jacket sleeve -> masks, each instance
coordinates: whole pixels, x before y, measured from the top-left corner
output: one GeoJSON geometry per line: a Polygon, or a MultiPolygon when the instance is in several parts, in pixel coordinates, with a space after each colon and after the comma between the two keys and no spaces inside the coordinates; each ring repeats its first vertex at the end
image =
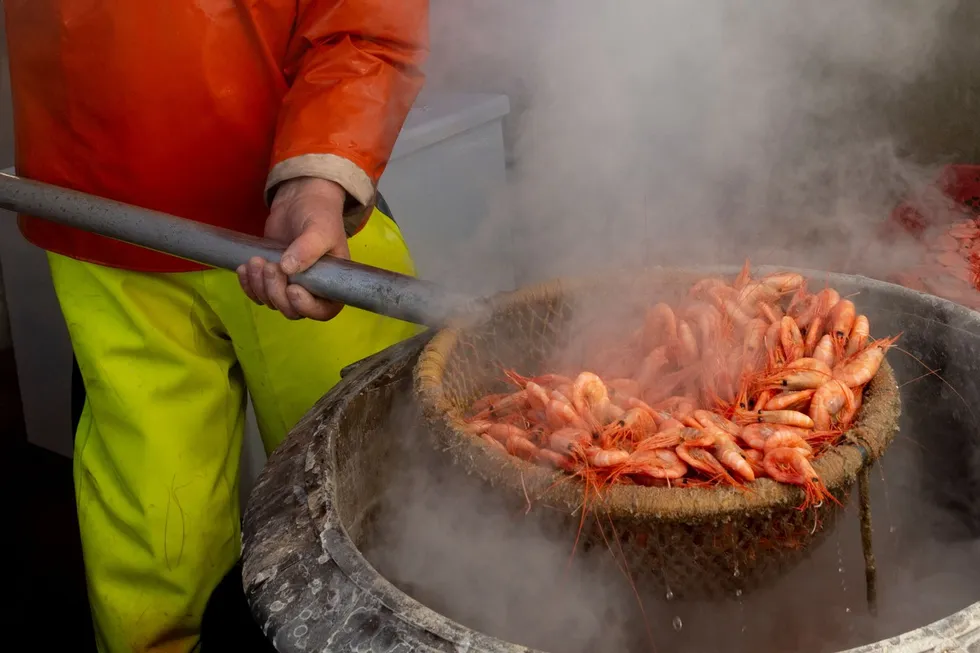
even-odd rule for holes
{"type": "Polygon", "coordinates": [[[347,190],[344,218],[348,236],[358,230],[374,205],[375,187],[388,162],[394,143],[425,78],[420,68],[428,53],[428,0],[299,0],[295,27],[285,56],[283,71],[290,86],[281,106],[274,143],[272,166],[266,185],[266,198],[270,203],[278,184],[297,177],[310,176],[333,180],[347,190]]]}

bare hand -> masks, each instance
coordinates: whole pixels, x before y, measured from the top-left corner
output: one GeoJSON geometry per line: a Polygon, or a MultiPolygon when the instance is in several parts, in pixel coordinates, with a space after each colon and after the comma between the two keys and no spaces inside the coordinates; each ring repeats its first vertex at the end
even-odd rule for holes
{"type": "Polygon", "coordinates": [[[273,263],[256,256],[237,269],[240,284],[248,297],[258,304],[279,310],[285,317],[294,320],[304,318],[325,321],[334,318],[344,306],[317,298],[300,286],[288,283],[287,277],[306,270],[326,254],[349,260],[350,255],[342,217],[345,195],[344,189],[334,182],[318,178],[304,177],[285,182],[279,187],[272,204],[265,228],[266,237],[287,246],[279,263],[273,263]]]}

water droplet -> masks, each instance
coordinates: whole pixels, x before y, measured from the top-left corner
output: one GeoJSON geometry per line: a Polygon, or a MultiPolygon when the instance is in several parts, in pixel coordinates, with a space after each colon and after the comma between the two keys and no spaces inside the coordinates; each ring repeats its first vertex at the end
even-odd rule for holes
{"type": "Polygon", "coordinates": [[[742,591],[741,589],[737,589],[735,593],[736,596],[739,597],[742,595],[742,591]]]}
{"type": "Polygon", "coordinates": [[[674,596],[673,592],[669,589],[668,589],[665,595],[666,600],[671,601],[669,600],[673,600],[674,596]]]}
{"type": "Polygon", "coordinates": [[[848,607],[846,607],[845,610],[846,613],[850,613],[851,611],[852,610],[848,607]]]}
{"type": "Polygon", "coordinates": [[[890,533],[894,533],[896,531],[896,527],[894,526],[890,526],[889,531],[890,533]]]}
{"type": "Polygon", "coordinates": [[[679,616],[675,616],[672,622],[672,625],[675,631],[680,631],[683,626],[681,618],[679,616]]]}
{"type": "Polygon", "coordinates": [[[843,567],[838,567],[838,569],[839,573],[843,573],[844,571],[843,567]]]}

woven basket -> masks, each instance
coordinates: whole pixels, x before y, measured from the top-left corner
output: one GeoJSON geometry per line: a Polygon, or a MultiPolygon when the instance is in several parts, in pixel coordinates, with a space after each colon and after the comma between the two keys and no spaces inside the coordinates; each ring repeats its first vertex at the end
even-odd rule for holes
{"type": "MultiPolygon", "coordinates": [[[[583,330],[583,315],[602,313],[612,322],[628,324],[643,307],[623,308],[616,298],[641,296],[672,301],[703,275],[693,271],[655,270],[600,282],[554,282],[498,296],[490,317],[473,323],[459,323],[436,334],[424,350],[416,367],[415,384],[426,423],[456,465],[524,506],[530,500],[538,509],[532,511],[552,523],[558,519],[572,541],[579,526],[584,488],[578,480],[504,454],[462,430],[464,413],[476,398],[505,389],[500,379],[500,364],[531,374],[553,371],[555,358],[575,346],[575,332],[583,330]]],[[[583,546],[609,546],[613,537],[621,544],[614,547],[636,580],[651,583],[679,598],[717,598],[748,592],[780,576],[805,557],[808,549],[829,530],[841,508],[829,501],[805,512],[797,509],[804,499],[801,489],[760,478],[747,493],[733,488],[674,488],[614,485],[597,498],[582,534],[583,546]]],[[[898,388],[891,368],[886,362],[867,388],[862,410],[845,443],[813,463],[829,490],[844,504],[860,470],[879,457],[895,435],[900,408],[898,388]]]]}

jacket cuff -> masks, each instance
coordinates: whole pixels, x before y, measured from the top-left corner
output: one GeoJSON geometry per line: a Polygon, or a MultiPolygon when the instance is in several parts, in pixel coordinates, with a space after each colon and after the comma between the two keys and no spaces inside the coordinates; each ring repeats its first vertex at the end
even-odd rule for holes
{"type": "Polygon", "coordinates": [[[286,181],[300,177],[315,177],[335,182],[346,190],[346,198],[343,213],[345,231],[348,237],[355,235],[361,228],[373,210],[376,196],[374,184],[368,175],[359,167],[351,161],[334,154],[305,154],[281,161],[273,167],[266,182],[265,195],[267,205],[271,204],[277,186],[286,181]]]}

